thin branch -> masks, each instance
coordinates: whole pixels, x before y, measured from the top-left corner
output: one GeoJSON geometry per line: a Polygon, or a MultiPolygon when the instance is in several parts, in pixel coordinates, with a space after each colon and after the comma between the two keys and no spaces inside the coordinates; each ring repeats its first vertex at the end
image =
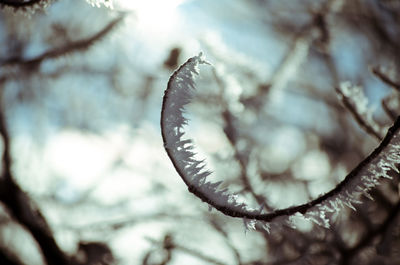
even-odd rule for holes
{"type": "Polygon", "coordinates": [[[394,121],[397,117],[398,116],[390,107],[388,102],[389,98],[383,98],[381,102],[382,107],[385,113],[394,121]]]}
{"type": "Polygon", "coordinates": [[[3,139],[4,144],[3,163],[3,172],[0,178],[0,199],[6,206],[14,218],[30,232],[37,242],[48,265],[68,265],[69,259],[65,253],[59,248],[54,238],[51,230],[46,220],[31,198],[22,190],[14,180],[11,169],[12,163],[10,148],[10,138],[6,127],[6,123],[3,111],[0,109],[0,133],[3,139]]]}
{"type": "Polygon", "coordinates": [[[349,97],[345,95],[341,89],[337,88],[335,88],[336,92],[340,95],[341,99],[342,102],[345,107],[352,115],[361,128],[362,128],[366,131],[365,132],[374,137],[380,142],[383,138],[382,134],[377,126],[367,119],[366,115],[364,115],[357,110],[357,108],[351,100],[349,100],[349,97]]]}
{"type": "MultiPolygon", "coordinates": [[[[184,253],[191,255],[200,259],[207,262],[217,265],[224,265],[226,264],[200,252],[181,245],[179,245],[173,242],[170,243],[173,245],[169,246],[174,248],[174,249],[182,251],[184,253]]],[[[164,242],[162,243],[158,241],[148,237],[145,238],[152,243],[160,245],[164,245],[164,242]]]]}
{"type": "Polygon", "coordinates": [[[229,105],[223,97],[223,93],[226,89],[225,84],[221,77],[219,76],[214,67],[213,74],[215,79],[221,91],[221,97],[220,99],[222,107],[222,117],[225,123],[224,129],[223,130],[225,135],[234,151],[234,155],[235,159],[239,162],[240,170],[240,176],[244,187],[244,191],[249,192],[256,200],[260,205],[264,205],[265,209],[269,210],[273,209],[269,205],[266,198],[264,196],[257,194],[251,184],[247,171],[247,162],[248,158],[244,156],[238,148],[238,132],[234,124],[235,118],[229,108],[229,105]]]}
{"type": "Polygon", "coordinates": [[[359,251],[365,247],[377,236],[381,234],[384,234],[386,230],[390,227],[393,222],[397,220],[400,212],[400,200],[393,208],[389,213],[388,215],[382,224],[371,230],[366,234],[363,237],[355,246],[349,249],[345,249],[342,254],[345,260],[349,260],[356,255],[359,251]]]}
{"type": "Polygon", "coordinates": [[[63,46],[47,51],[42,54],[30,59],[25,59],[18,57],[10,58],[3,61],[0,65],[6,66],[13,65],[17,65],[36,66],[40,64],[44,60],[57,58],[73,52],[85,51],[86,50],[106,36],[109,33],[124,19],[126,13],[122,13],[122,14],[113,20],[105,27],[101,30],[92,36],[88,38],[68,43],[63,46]]]}
{"type": "Polygon", "coordinates": [[[236,248],[232,242],[232,240],[230,239],[228,234],[218,222],[214,219],[210,217],[208,220],[209,224],[218,232],[224,237],[224,240],[233,253],[236,259],[238,265],[242,265],[242,259],[240,253],[237,248],[236,248]]]}
{"type": "Polygon", "coordinates": [[[373,67],[371,70],[373,74],[377,77],[383,82],[390,86],[396,90],[400,92],[400,83],[398,83],[394,81],[385,74],[378,69],[377,67],[373,67]]]}
{"type": "MultiPolygon", "coordinates": [[[[174,250],[175,246],[173,239],[171,234],[167,233],[164,237],[163,243],[162,245],[162,249],[166,252],[164,256],[162,261],[161,261],[156,265],[164,265],[168,264],[171,260],[172,256],[172,251],[174,250]]],[[[150,252],[149,250],[143,259],[142,264],[142,265],[146,265],[153,264],[148,262],[153,252],[154,254],[155,250],[150,250],[150,252]]]]}
{"type": "Polygon", "coordinates": [[[2,247],[0,247],[0,264],[5,265],[25,265],[24,263],[19,260],[16,256],[8,251],[2,247]]]}

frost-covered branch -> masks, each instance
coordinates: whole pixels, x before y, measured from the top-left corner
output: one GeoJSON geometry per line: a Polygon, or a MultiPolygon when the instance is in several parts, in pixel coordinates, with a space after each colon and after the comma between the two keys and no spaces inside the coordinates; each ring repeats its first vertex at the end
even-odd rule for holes
{"type": "Polygon", "coordinates": [[[393,80],[379,69],[380,68],[375,67],[371,69],[372,73],[376,76],[383,82],[395,89],[395,90],[400,91],[400,83],[396,82],[393,80]]]}
{"type": "Polygon", "coordinates": [[[194,145],[191,139],[186,138],[184,128],[188,121],[184,116],[186,105],[190,103],[196,90],[195,78],[199,73],[199,64],[209,64],[201,54],[191,58],[178,69],[170,78],[164,95],[161,116],[161,129],[165,149],[175,168],[188,188],[190,192],[214,208],[228,216],[243,218],[247,228],[254,228],[258,220],[268,229],[269,227],[267,223],[279,217],[289,217],[295,214],[302,216],[324,226],[330,226],[327,216],[335,212],[344,205],[354,209],[353,204],[359,203],[359,195],[365,194],[379,183],[380,178],[391,178],[387,172],[393,170],[397,171],[397,165],[400,160],[400,117],[388,131],[380,145],[354,169],[331,191],[307,203],[273,211],[268,213],[263,213],[263,206],[256,210],[243,203],[238,201],[237,197],[229,192],[227,188],[222,191],[219,187],[222,182],[210,182],[207,177],[212,173],[206,167],[204,160],[198,160],[195,156],[194,145]]]}
{"type": "Polygon", "coordinates": [[[368,106],[368,100],[360,87],[352,85],[348,82],[343,82],[340,87],[336,89],[340,99],[345,107],[348,109],[354,118],[360,126],[362,128],[369,134],[375,137],[379,141],[383,139],[384,134],[383,130],[373,119],[372,114],[372,110],[368,106]]]}

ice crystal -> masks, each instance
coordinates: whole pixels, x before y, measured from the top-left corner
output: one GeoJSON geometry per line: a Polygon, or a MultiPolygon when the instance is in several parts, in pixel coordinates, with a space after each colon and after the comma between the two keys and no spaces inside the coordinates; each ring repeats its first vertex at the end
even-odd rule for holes
{"type": "Polygon", "coordinates": [[[247,218],[243,218],[243,221],[245,232],[253,230],[257,230],[256,229],[257,220],[248,220],[247,218]]]}

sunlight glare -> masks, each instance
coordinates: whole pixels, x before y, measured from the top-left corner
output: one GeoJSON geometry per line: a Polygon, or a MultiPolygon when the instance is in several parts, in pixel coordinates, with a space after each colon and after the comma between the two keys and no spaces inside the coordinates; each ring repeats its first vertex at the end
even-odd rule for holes
{"type": "Polygon", "coordinates": [[[170,29],[177,21],[177,7],[187,0],[120,0],[116,3],[124,10],[129,10],[133,11],[137,19],[138,24],[137,26],[142,30],[149,31],[153,33],[161,33],[165,31],[163,30],[170,29]]]}

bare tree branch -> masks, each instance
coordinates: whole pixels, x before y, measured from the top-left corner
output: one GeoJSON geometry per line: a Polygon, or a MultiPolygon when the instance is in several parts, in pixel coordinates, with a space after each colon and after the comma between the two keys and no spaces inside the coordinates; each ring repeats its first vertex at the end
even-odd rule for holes
{"type": "Polygon", "coordinates": [[[68,43],[63,46],[47,51],[42,54],[30,59],[24,59],[20,57],[16,57],[3,60],[0,65],[5,66],[18,65],[22,65],[30,67],[39,65],[44,60],[57,58],[74,52],[84,51],[86,50],[106,36],[109,33],[124,19],[126,13],[122,13],[122,14],[113,20],[106,26],[101,30],[95,34],[88,38],[68,43]]]}
{"type": "MultiPolygon", "coordinates": [[[[169,243],[170,244],[168,247],[173,249],[178,250],[186,254],[188,254],[198,258],[204,261],[217,265],[224,265],[226,264],[214,258],[204,254],[200,252],[181,245],[174,242],[173,243],[172,238],[169,243]]],[[[163,245],[161,246],[165,247],[165,237],[163,243],[148,237],[146,237],[147,240],[154,244],[163,245]]]]}
{"type": "Polygon", "coordinates": [[[390,107],[388,102],[388,98],[384,98],[383,100],[382,98],[381,104],[383,109],[388,116],[394,121],[396,119],[397,115],[390,107]]]}
{"type": "Polygon", "coordinates": [[[48,225],[46,220],[34,202],[18,185],[14,180],[12,173],[12,161],[10,149],[10,138],[6,127],[6,123],[3,110],[0,110],[0,133],[3,139],[4,144],[3,163],[3,172],[0,178],[0,199],[6,206],[14,218],[29,231],[37,242],[48,265],[66,265],[70,262],[68,256],[60,249],[55,240],[49,225],[48,225]]]}
{"type": "Polygon", "coordinates": [[[400,212],[400,201],[396,203],[396,204],[391,210],[388,215],[385,219],[383,223],[375,228],[376,229],[368,230],[368,231],[355,246],[349,249],[345,249],[342,254],[342,264],[346,264],[345,262],[349,261],[350,260],[361,250],[365,247],[369,245],[371,242],[376,236],[384,234],[385,232],[398,217],[400,212]]]}
{"type": "Polygon", "coordinates": [[[12,254],[8,251],[2,247],[0,247],[0,264],[5,265],[26,265],[20,261],[16,256],[12,254]]]}
{"type": "Polygon", "coordinates": [[[229,110],[229,105],[223,97],[223,93],[226,89],[225,84],[221,77],[217,73],[215,69],[213,69],[213,74],[219,87],[221,91],[221,98],[220,100],[222,104],[222,117],[225,124],[223,130],[225,135],[234,151],[234,155],[235,159],[239,162],[240,170],[240,177],[242,181],[244,187],[244,191],[249,192],[256,200],[260,205],[264,205],[264,209],[270,210],[272,209],[269,205],[267,200],[264,196],[257,194],[251,184],[247,171],[247,165],[248,155],[241,152],[238,148],[238,140],[239,133],[236,126],[234,125],[235,119],[235,115],[229,110]]]}
{"type": "Polygon", "coordinates": [[[381,81],[390,86],[396,90],[400,92],[400,83],[398,83],[389,78],[388,76],[378,69],[378,67],[373,67],[371,70],[374,75],[378,77],[381,81]]]}
{"type": "Polygon", "coordinates": [[[365,132],[374,137],[380,142],[383,138],[382,134],[376,124],[372,122],[372,120],[367,118],[365,114],[366,113],[360,113],[352,99],[345,95],[341,89],[337,88],[336,87],[336,91],[339,95],[342,102],[345,107],[349,111],[360,126],[362,128],[366,131],[365,132]]]}

